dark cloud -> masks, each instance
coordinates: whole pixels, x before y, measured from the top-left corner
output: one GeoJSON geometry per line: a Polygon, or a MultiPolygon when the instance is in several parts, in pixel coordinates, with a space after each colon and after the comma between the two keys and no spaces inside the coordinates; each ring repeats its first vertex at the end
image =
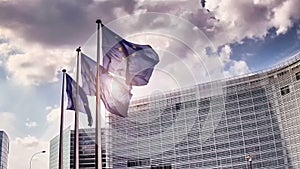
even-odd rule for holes
{"type": "MultiPolygon", "coordinates": [[[[185,20],[191,23],[205,33],[207,37],[213,41],[218,47],[228,43],[233,43],[240,42],[245,38],[261,38],[265,37],[270,28],[274,28],[281,29],[277,32],[283,32],[290,27],[291,18],[299,19],[297,12],[289,12],[299,4],[291,0],[265,1],[236,1],[230,0],[230,2],[218,1],[208,1],[206,5],[212,12],[208,12],[202,8],[198,0],[149,1],[127,0],[34,0],[14,0],[0,3],[0,16],[1,26],[14,30],[15,34],[28,41],[41,43],[52,46],[76,46],[82,44],[95,32],[96,28],[95,20],[100,17],[107,25],[113,21],[129,14],[128,21],[124,21],[121,27],[112,28],[121,35],[130,35],[131,33],[151,31],[157,29],[164,31],[170,31],[170,27],[180,30],[180,26],[170,17],[163,16],[158,14],[169,14],[176,16],[185,20]],[[158,15],[144,15],[138,16],[136,20],[132,19],[132,14],[150,12],[155,13],[158,15]],[[289,11],[284,16],[275,14],[275,9],[279,12],[289,11]]],[[[193,35],[184,35],[183,39],[193,39],[193,35]]]]}
{"type": "Polygon", "coordinates": [[[104,23],[112,20],[118,17],[115,10],[120,8],[130,15],[134,11],[134,7],[136,3],[135,0],[108,0],[104,1],[82,0],[41,0],[39,1],[16,1],[0,2],[0,16],[1,26],[11,29],[19,36],[29,41],[41,43],[52,46],[73,45],[77,45],[83,43],[91,34],[95,32],[96,28],[95,20],[98,18],[102,19],[104,23]]]}

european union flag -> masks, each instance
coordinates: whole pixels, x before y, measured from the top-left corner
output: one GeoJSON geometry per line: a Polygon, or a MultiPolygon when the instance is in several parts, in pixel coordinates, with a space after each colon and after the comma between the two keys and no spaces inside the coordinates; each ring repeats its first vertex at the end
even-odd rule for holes
{"type": "MultiPolygon", "coordinates": [[[[127,115],[128,107],[132,96],[131,91],[132,87],[126,84],[124,79],[112,75],[108,72],[100,65],[100,96],[107,110],[112,113],[122,117],[126,117],[127,115]]],[[[83,89],[88,95],[95,96],[96,94],[96,77],[97,63],[93,60],[84,54],[81,54],[81,69],[82,77],[83,89]]]]}
{"type": "Polygon", "coordinates": [[[155,65],[159,62],[159,58],[157,54],[150,45],[143,45],[135,44],[125,40],[102,24],[102,37],[103,61],[103,66],[107,71],[118,75],[126,78],[126,83],[130,85],[138,86],[142,86],[147,84],[152,74],[155,65]]]}
{"type": "MultiPolygon", "coordinates": [[[[68,98],[68,104],[67,109],[70,110],[76,110],[76,83],[67,73],[66,76],[66,90],[68,98]]],[[[79,86],[79,94],[78,98],[79,100],[79,104],[78,111],[84,113],[86,113],[88,117],[88,125],[91,126],[92,126],[93,121],[90,109],[89,108],[88,98],[87,97],[83,89],[79,86]]]]}
{"type": "Polygon", "coordinates": [[[87,95],[94,96],[96,95],[96,81],[97,67],[97,63],[93,60],[87,56],[83,53],[81,53],[81,67],[82,87],[84,91],[87,95]]]}
{"type": "Polygon", "coordinates": [[[130,101],[132,96],[131,91],[132,87],[131,86],[126,84],[125,79],[120,78],[112,75],[107,72],[105,74],[105,70],[102,66],[100,67],[102,74],[101,72],[100,79],[100,86],[101,98],[107,110],[114,114],[118,115],[122,117],[127,117],[127,113],[130,101]]]}

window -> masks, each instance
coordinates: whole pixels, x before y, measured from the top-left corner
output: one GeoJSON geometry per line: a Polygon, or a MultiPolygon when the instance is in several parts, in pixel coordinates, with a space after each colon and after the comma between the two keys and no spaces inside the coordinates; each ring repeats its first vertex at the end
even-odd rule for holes
{"type": "Polygon", "coordinates": [[[281,72],[276,75],[278,76],[282,76],[288,73],[288,70],[281,72]]]}
{"type": "Polygon", "coordinates": [[[175,106],[176,111],[179,111],[182,107],[182,103],[176,103],[175,106]]]}
{"type": "Polygon", "coordinates": [[[127,163],[127,167],[142,166],[146,166],[150,165],[150,160],[148,157],[147,159],[143,159],[133,160],[128,160],[127,163]]]}
{"type": "Polygon", "coordinates": [[[296,76],[296,80],[300,80],[300,72],[298,72],[294,75],[296,76]]]}
{"type": "Polygon", "coordinates": [[[290,93],[290,91],[289,86],[284,86],[286,87],[282,87],[281,90],[281,95],[283,96],[289,93],[290,93]]]}

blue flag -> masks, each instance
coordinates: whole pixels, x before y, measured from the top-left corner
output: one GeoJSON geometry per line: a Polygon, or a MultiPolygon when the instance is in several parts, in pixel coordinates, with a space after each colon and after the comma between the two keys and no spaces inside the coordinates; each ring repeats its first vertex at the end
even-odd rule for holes
{"type": "MultiPolygon", "coordinates": [[[[126,84],[124,79],[112,75],[108,72],[100,65],[100,96],[107,110],[112,113],[122,117],[127,117],[127,113],[130,101],[132,96],[131,91],[132,87],[126,84]]],[[[83,89],[88,95],[95,96],[96,94],[96,81],[97,63],[86,55],[82,53],[81,56],[81,71],[82,77],[83,89]]]]}
{"type": "Polygon", "coordinates": [[[93,60],[87,56],[83,53],[81,53],[81,67],[82,87],[84,91],[87,95],[94,96],[96,95],[96,81],[97,67],[97,63],[93,60]]]}
{"type": "Polygon", "coordinates": [[[126,78],[126,83],[130,85],[139,86],[147,85],[152,74],[155,65],[159,62],[159,58],[157,54],[150,45],[143,45],[135,44],[125,40],[102,24],[102,37],[103,61],[103,66],[107,71],[118,75],[126,78]]]}
{"type": "MultiPolygon", "coordinates": [[[[67,73],[66,76],[66,90],[68,98],[68,102],[67,109],[70,110],[76,110],[76,83],[67,73]]],[[[88,117],[88,125],[91,126],[92,126],[93,121],[90,109],[89,110],[89,105],[87,96],[82,88],[79,85],[79,94],[78,98],[79,100],[79,104],[78,111],[84,113],[86,113],[88,117]]]]}

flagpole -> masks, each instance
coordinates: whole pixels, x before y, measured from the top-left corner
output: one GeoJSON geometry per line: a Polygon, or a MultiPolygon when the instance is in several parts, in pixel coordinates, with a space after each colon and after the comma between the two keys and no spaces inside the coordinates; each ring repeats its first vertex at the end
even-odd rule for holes
{"type": "Polygon", "coordinates": [[[65,91],[64,93],[65,87],[65,78],[66,70],[64,69],[62,70],[63,74],[62,84],[61,101],[61,111],[60,128],[60,132],[59,149],[59,164],[58,168],[61,169],[63,169],[63,130],[64,126],[63,128],[64,120],[64,95],[65,91]]]}
{"type": "MultiPolygon", "coordinates": [[[[96,20],[97,26],[97,67],[96,86],[96,129],[95,134],[96,132],[95,154],[95,161],[96,169],[102,169],[102,160],[101,141],[101,118],[100,111],[101,113],[100,96],[100,89],[99,91],[100,83],[100,54],[100,46],[102,46],[102,42],[100,39],[100,33],[102,35],[101,26],[102,23],[100,19],[98,19],[96,20]]],[[[102,40],[102,36],[101,35],[101,37],[102,40]]]]}
{"type": "Polygon", "coordinates": [[[79,46],[76,50],[77,52],[77,56],[76,79],[76,99],[75,116],[75,121],[74,138],[75,136],[74,143],[74,162],[74,167],[75,169],[79,169],[79,116],[78,110],[79,104],[79,98],[78,100],[79,92],[79,66],[80,54],[81,50],[79,46]]]}

